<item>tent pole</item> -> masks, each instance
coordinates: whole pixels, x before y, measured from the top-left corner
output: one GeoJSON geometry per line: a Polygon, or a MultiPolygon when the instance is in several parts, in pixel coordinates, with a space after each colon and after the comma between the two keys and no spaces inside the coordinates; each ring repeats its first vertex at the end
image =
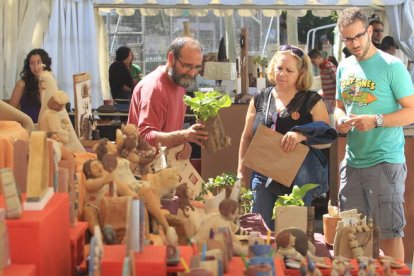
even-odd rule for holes
{"type": "Polygon", "coordinates": [[[269,34],[270,36],[270,32],[274,17],[272,16],[270,20],[270,21],[266,35],[264,44],[262,50],[261,56],[264,56],[265,50],[267,45],[269,34]]]}

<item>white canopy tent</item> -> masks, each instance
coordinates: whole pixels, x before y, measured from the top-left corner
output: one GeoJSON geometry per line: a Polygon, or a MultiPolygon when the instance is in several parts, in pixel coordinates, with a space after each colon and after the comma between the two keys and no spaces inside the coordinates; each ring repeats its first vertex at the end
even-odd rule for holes
{"type": "Polygon", "coordinates": [[[337,10],[356,5],[379,10],[385,10],[389,21],[391,35],[398,39],[398,43],[411,60],[414,60],[414,2],[410,0],[94,0],[8,0],[0,2],[0,34],[3,38],[0,48],[0,76],[1,98],[5,99],[9,98],[22,67],[25,56],[33,48],[44,47],[52,57],[52,69],[59,83],[59,87],[70,95],[73,104],[73,88],[72,75],[81,72],[89,72],[92,77],[92,106],[97,107],[102,103],[102,99],[108,95],[107,71],[109,67],[106,32],[103,28],[102,19],[99,15],[98,10],[107,9],[117,9],[118,13],[128,14],[138,9],[148,16],[156,13],[163,9],[172,14],[180,10],[185,9],[197,16],[202,16],[207,11],[212,10],[219,15],[229,16],[235,11],[244,16],[248,16],[252,9],[261,9],[266,16],[278,16],[282,10],[288,10],[292,16],[301,16],[303,11],[310,10],[320,16],[332,10],[337,10]]]}

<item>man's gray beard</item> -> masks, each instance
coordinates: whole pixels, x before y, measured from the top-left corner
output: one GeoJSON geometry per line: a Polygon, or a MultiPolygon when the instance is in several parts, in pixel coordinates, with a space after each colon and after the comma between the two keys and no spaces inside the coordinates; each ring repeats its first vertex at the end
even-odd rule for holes
{"type": "Polygon", "coordinates": [[[175,71],[174,68],[170,68],[168,72],[168,74],[170,77],[176,84],[185,88],[192,87],[196,85],[196,80],[195,76],[194,78],[187,74],[184,74],[187,76],[189,76],[189,78],[185,78],[183,77],[184,75],[181,75],[176,73],[176,69],[175,71]]]}

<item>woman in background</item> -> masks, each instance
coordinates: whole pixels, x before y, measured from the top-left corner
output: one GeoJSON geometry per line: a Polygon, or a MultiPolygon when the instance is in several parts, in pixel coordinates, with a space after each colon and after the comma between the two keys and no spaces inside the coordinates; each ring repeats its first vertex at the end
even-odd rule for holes
{"type": "Polygon", "coordinates": [[[39,87],[39,74],[45,70],[51,71],[51,59],[46,51],[42,49],[34,49],[29,52],[25,59],[23,69],[20,74],[20,80],[16,84],[10,99],[10,104],[15,107],[20,109],[24,113],[31,117],[34,123],[38,123],[38,118],[41,105],[41,97],[39,87]]]}
{"type": "Polygon", "coordinates": [[[112,63],[109,69],[109,80],[112,98],[115,100],[120,99],[131,99],[132,93],[134,87],[134,83],[129,69],[133,59],[133,54],[130,48],[122,46],[117,49],[116,54],[115,62],[112,63]]]}
{"type": "MultiPolygon", "coordinates": [[[[286,152],[293,151],[298,143],[309,143],[312,138],[297,127],[306,125],[308,129],[321,128],[329,129],[329,117],[321,96],[316,92],[309,90],[312,84],[311,63],[310,59],[300,48],[289,45],[282,45],[270,61],[267,71],[268,80],[274,85],[263,90],[252,99],[247,111],[244,129],[241,138],[239,153],[238,177],[244,182],[248,177],[242,161],[257,129],[260,124],[270,128],[284,135],[281,142],[281,148],[286,152]]],[[[307,183],[317,183],[325,187],[322,192],[326,192],[328,179],[327,174],[327,160],[318,150],[310,150],[295,178],[291,187],[289,188],[255,171],[252,173],[250,186],[254,195],[253,208],[252,212],[261,214],[268,227],[273,231],[274,223],[272,219],[273,208],[278,196],[290,193],[294,185],[302,186],[307,183]],[[325,162],[323,169],[319,167],[319,157],[325,162]]],[[[310,205],[313,195],[309,194],[304,197],[305,205],[310,205]]]]}

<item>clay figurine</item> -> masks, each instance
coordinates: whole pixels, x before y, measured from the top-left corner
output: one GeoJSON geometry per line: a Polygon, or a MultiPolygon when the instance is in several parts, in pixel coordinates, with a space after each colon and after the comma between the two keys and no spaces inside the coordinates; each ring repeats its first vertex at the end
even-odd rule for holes
{"type": "Polygon", "coordinates": [[[201,224],[199,230],[194,237],[198,243],[205,243],[209,239],[211,234],[211,230],[216,231],[220,228],[228,228],[230,233],[231,239],[233,246],[234,253],[238,255],[247,256],[248,252],[247,246],[243,246],[237,238],[234,232],[238,229],[236,224],[234,223],[235,219],[239,217],[238,206],[238,202],[231,199],[224,199],[219,205],[219,213],[214,213],[206,218],[201,224]]]}
{"type": "Polygon", "coordinates": [[[69,142],[71,123],[68,119],[60,117],[59,112],[64,109],[66,104],[69,102],[69,98],[67,94],[62,91],[56,91],[47,103],[47,109],[39,117],[39,129],[48,132],[56,132],[55,139],[60,142],[65,146],[68,145],[69,142]]]}
{"type": "Polygon", "coordinates": [[[83,172],[86,178],[85,185],[86,192],[85,199],[85,204],[83,210],[84,216],[88,224],[89,230],[93,235],[95,226],[99,224],[99,218],[100,214],[99,210],[100,206],[100,202],[102,198],[109,195],[109,185],[112,181],[114,184],[114,196],[129,196],[136,197],[136,194],[129,189],[128,186],[121,182],[114,180],[114,173],[105,171],[101,162],[96,159],[89,159],[83,165],[83,172]]]}
{"type": "Polygon", "coordinates": [[[300,261],[304,258],[295,248],[294,246],[295,246],[296,237],[290,233],[290,231],[286,229],[282,229],[276,236],[276,243],[278,248],[276,252],[276,256],[277,254],[283,258],[288,258],[300,261]]]}
{"type": "MultiPolygon", "coordinates": [[[[49,109],[48,104],[50,98],[54,96],[54,95],[58,89],[56,81],[53,76],[51,72],[47,71],[43,71],[39,76],[39,87],[40,85],[39,91],[41,91],[41,107],[39,115],[39,125],[40,123],[40,119],[45,111],[49,109]]],[[[65,108],[62,108],[58,113],[61,120],[64,120],[64,123],[70,128],[69,133],[69,142],[65,146],[71,151],[84,152],[85,150],[80,141],[73,127],[70,123],[70,119],[68,114],[65,108]]],[[[57,131],[52,129],[51,131],[57,131]]],[[[39,127],[41,129],[40,124],[39,127]]]]}
{"type": "MultiPolygon", "coordinates": [[[[113,173],[114,175],[114,180],[128,185],[129,189],[138,194],[138,197],[143,200],[148,211],[163,228],[168,237],[170,232],[176,233],[174,229],[170,227],[160,207],[160,194],[159,190],[163,190],[163,186],[175,188],[179,183],[178,174],[175,170],[165,170],[157,175],[162,178],[155,182],[158,178],[154,176],[150,177],[149,182],[136,180],[129,167],[129,161],[123,158],[117,157],[117,165],[113,173]],[[154,188],[154,183],[160,187],[158,188],[154,188]]],[[[102,160],[106,154],[117,154],[117,150],[116,145],[112,143],[107,139],[101,139],[99,143],[95,144],[94,148],[93,148],[97,155],[98,160],[102,160]]]]}
{"type": "Polygon", "coordinates": [[[141,175],[146,173],[145,166],[154,160],[156,153],[156,149],[153,147],[140,136],[138,134],[136,126],[132,124],[126,124],[122,129],[123,134],[125,138],[117,144],[118,152],[120,156],[129,160],[133,167],[131,168],[135,176],[141,177],[141,175]],[[132,151],[132,156],[130,155],[132,151]]]}

